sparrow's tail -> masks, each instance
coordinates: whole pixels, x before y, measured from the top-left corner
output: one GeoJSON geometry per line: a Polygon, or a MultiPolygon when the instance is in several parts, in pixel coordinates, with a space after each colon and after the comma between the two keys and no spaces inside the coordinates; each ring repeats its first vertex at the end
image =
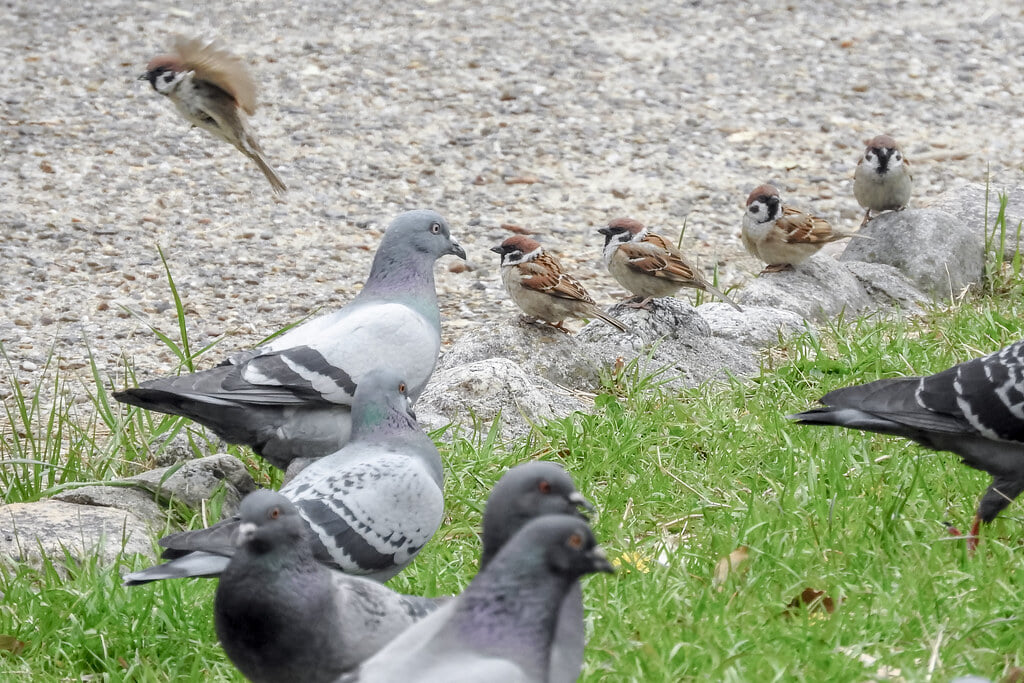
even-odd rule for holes
{"type": "Polygon", "coordinates": [[[629,327],[619,320],[601,310],[595,305],[593,308],[592,312],[594,316],[615,327],[623,332],[630,332],[629,327]]]}
{"type": "Polygon", "coordinates": [[[743,310],[737,303],[721,291],[709,284],[705,286],[706,291],[707,291],[730,305],[741,313],[743,310]]]}
{"type": "Polygon", "coordinates": [[[283,194],[287,191],[287,187],[275,170],[271,167],[264,157],[261,148],[252,136],[246,135],[244,140],[244,144],[238,148],[255,163],[270,183],[274,191],[279,194],[283,194]]]}

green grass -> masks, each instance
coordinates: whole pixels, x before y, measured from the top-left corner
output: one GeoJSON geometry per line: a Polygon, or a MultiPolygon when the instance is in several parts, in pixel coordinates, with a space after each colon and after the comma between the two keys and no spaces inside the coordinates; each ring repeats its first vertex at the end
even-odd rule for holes
{"type": "MultiPolygon", "coordinates": [[[[445,445],[447,518],[437,536],[392,586],[416,594],[443,594],[460,590],[475,572],[481,509],[489,488],[507,467],[534,457],[562,461],[601,512],[594,522],[596,535],[622,570],[585,581],[590,633],[584,681],[785,681],[945,680],[974,671],[995,678],[1024,661],[1020,613],[1024,576],[1019,570],[1023,516],[1019,501],[986,530],[976,556],[969,559],[963,542],[946,535],[944,521],[966,528],[989,477],[960,465],[954,455],[934,453],[897,439],[837,429],[795,426],[784,418],[833,388],[889,376],[934,372],[1024,338],[1024,289],[1019,262],[991,267],[985,290],[917,319],[894,321],[877,316],[835,323],[815,334],[792,339],[766,354],[762,374],[750,380],[713,383],[674,394],[627,369],[597,396],[594,412],[542,424],[526,439],[502,445],[492,433],[468,433],[445,445]],[[836,610],[788,607],[807,587],[825,592],[836,610]],[[713,579],[718,561],[743,546],[749,555],[718,584],[713,579]]],[[[56,569],[0,564],[0,632],[25,643],[20,653],[5,652],[11,641],[0,637],[0,679],[129,681],[242,680],[217,645],[212,625],[213,581],[193,580],[124,589],[118,575],[146,562],[126,557],[115,567],[92,562],[56,569]]],[[[12,425],[0,440],[0,482],[7,500],[33,500],[69,482],[121,477],[149,463],[155,433],[181,427],[178,421],[125,409],[107,398],[110,387],[68,385],[52,367],[42,385],[17,392],[4,402],[12,425]],[[69,396],[87,394],[97,410],[76,412],[69,396]]],[[[247,455],[261,481],[270,481],[269,470],[247,455]]]]}

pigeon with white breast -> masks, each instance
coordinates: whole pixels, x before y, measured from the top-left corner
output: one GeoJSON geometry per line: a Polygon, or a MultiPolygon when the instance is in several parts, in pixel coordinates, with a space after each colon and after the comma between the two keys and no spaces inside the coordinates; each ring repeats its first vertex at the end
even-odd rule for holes
{"type": "MultiPolygon", "coordinates": [[[[235,551],[220,578],[215,605],[217,629],[222,645],[236,666],[252,681],[298,680],[329,681],[359,665],[415,622],[451,600],[400,595],[377,582],[332,570],[316,560],[307,524],[289,500],[279,493],[256,491],[242,502],[235,551]]],[[[547,514],[579,515],[578,507],[592,508],[560,465],[547,462],[530,462],[511,469],[495,485],[484,512],[482,566],[486,566],[513,534],[533,518],[547,514]]],[[[579,657],[574,674],[552,677],[551,681],[575,681],[581,668],[584,639],[581,596],[577,591],[578,617],[568,625],[569,636],[556,634],[556,650],[560,636],[574,654],[578,641],[579,657]]],[[[567,608],[561,607],[559,629],[567,608]]]]}
{"type": "Polygon", "coordinates": [[[931,449],[956,453],[968,466],[989,473],[994,479],[980,501],[968,541],[971,548],[976,546],[980,524],[990,522],[1024,490],[1024,344],[1023,340],[994,353],[962,363],[931,376],[883,379],[866,384],[838,389],[823,396],[820,401],[825,407],[808,410],[789,417],[802,424],[833,425],[905,437],[931,449]]]}
{"type": "Polygon", "coordinates": [[[316,318],[255,349],[238,353],[212,369],[177,377],[157,379],[114,394],[116,400],[154,411],[185,416],[210,428],[227,442],[248,446],[277,467],[285,470],[294,458],[318,458],[338,450],[350,439],[350,409],[357,386],[375,369],[387,367],[406,379],[409,395],[415,403],[433,373],[440,347],[440,319],[433,270],[435,261],[446,254],[466,258],[465,250],[451,237],[448,222],[434,211],[419,210],[402,213],[388,227],[377,251],[368,278],[360,293],[340,310],[316,318]]]}
{"type": "MultiPolygon", "coordinates": [[[[443,478],[441,457],[432,440],[418,425],[413,414],[406,384],[393,372],[381,370],[368,374],[358,386],[352,413],[352,440],[339,451],[312,463],[281,489],[281,494],[293,503],[311,531],[314,555],[320,562],[347,573],[385,582],[406,567],[439,527],[443,517],[443,478]]],[[[238,516],[205,529],[172,534],[160,540],[166,563],[124,576],[126,584],[133,585],[161,579],[220,575],[237,547],[238,516]]]]}
{"type": "Polygon", "coordinates": [[[547,683],[550,679],[550,662],[560,605],[577,580],[588,573],[614,571],[584,520],[570,515],[545,515],[530,521],[515,534],[457,598],[409,628],[356,670],[338,679],[338,683],[393,683],[404,680],[425,683],[547,683]]]}

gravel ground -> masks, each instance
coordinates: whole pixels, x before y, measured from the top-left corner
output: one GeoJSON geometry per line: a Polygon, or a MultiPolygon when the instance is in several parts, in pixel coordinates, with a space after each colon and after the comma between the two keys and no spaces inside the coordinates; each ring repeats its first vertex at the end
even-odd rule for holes
{"type": "Polygon", "coordinates": [[[467,270],[449,270],[451,258],[438,267],[446,342],[472,326],[514,315],[500,288],[492,246],[508,235],[507,223],[536,231],[604,303],[622,293],[601,269],[599,225],[625,213],[675,235],[687,221],[684,249],[708,269],[717,264],[724,284],[741,284],[759,270],[738,242],[739,222],[746,194],[763,180],[779,183],[789,203],[813,210],[845,228],[856,226],[862,214],[852,195],[852,173],[865,139],[883,131],[897,136],[914,167],[917,207],[958,183],[983,180],[989,167],[997,185],[1017,185],[1023,164],[1024,12],[1018,3],[979,0],[790,2],[594,0],[572,4],[548,0],[310,3],[275,10],[253,1],[173,4],[106,0],[65,3],[6,1],[0,17],[0,286],[0,339],[22,383],[33,381],[53,348],[63,368],[85,377],[90,347],[102,369],[115,376],[126,358],[144,378],[173,371],[174,360],[141,320],[173,334],[174,309],[157,250],[162,247],[187,306],[194,347],[227,333],[215,357],[244,346],[318,308],[335,308],[357,292],[384,225],[401,210],[430,206],[445,214],[470,255],[467,270]],[[174,32],[219,38],[249,62],[262,85],[263,106],[251,121],[268,155],[292,189],[283,204],[274,200],[262,175],[235,150],[188,126],[139,76],[150,57],[166,50],[174,32]]]}

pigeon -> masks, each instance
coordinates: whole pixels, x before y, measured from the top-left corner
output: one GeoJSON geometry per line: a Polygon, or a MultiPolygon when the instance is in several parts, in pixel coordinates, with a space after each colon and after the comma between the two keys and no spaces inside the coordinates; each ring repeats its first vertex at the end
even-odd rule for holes
{"type": "Polygon", "coordinates": [[[119,401],[159,412],[182,415],[208,427],[227,442],[248,446],[275,466],[285,470],[294,459],[315,459],[338,450],[350,439],[350,409],[357,386],[376,368],[387,367],[404,377],[414,403],[432,375],[440,347],[440,318],[433,276],[434,261],[446,254],[467,258],[464,249],[451,237],[447,222],[434,211],[419,210],[401,214],[389,226],[377,251],[367,281],[358,296],[338,311],[310,320],[256,349],[237,353],[214,368],[182,376],[152,380],[113,395],[119,401]]]}
{"type": "Polygon", "coordinates": [[[968,542],[971,549],[976,546],[980,524],[990,522],[1024,490],[1024,344],[1024,339],[989,355],[962,363],[931,376],[885,379],[866,384],[838,389],[823,396],[819,401],[826,406],[788,416],[801,424],[834,425],[905,437],[929,448],[957,453],[966,465],[988,473],[994,478],[979,504],[968,542]]]}
{"type": "MultiPolygon", "coordinates": [[[[243,501],[235,540],[238,544],[220,578],[215,605],[218,635],[229,657],[251,681],[274,680],[329,681],[360,664],[412,624],[450,601],[450,597],[424,598],[398,594],[374,581],[332,570],[316,560],[308,528],[295,506],[282,494],[257,490],[243,501]]],[[[557,464],[537,461],[511,468],[495,485],[484,512],[482,567],[486,565],[517,530],[540,514],[567,514],[580,516],[578,507],[593,508],[577,490],[568,474],[557,464]]],[[[582,665],[583,631],[581,594],[577,594],[579,659],[572,677],[555,677],[552,681],[575,681],[582,665]]],[[[561,636],[573,646],[577,643],[572,636],[561,636]]]]}
{"type": "Polygon", "coordinates": [[[315,560],[308,526],[292,502],[279,493],[259,489],[242,500],[234,554],[220,577],[214,600],[215,628],[222,647],[236,667],[252,682],[269,683],[292,680],[307,683],[328,683],[371,656],[402,631],[439,606],[438,600],[398,594],[375,581],[334,571],[315,560]]]}
{"type": "Polygon", "coordinates": [[[354,671],[339,678],[337,683],[391,683],[402,680],[424,683],[548,683],[549,663],[558,617],[558,609],[568,591],[584,574],[614,571],[584,519],[568,515],[544,515],[530,521],[514,535],[458,597],[408,629],[354,671]]]}
{"type": "MultiPolygon", "coordinates": [[[[385,582],[407,566],[440,525],[443,515],[443,465],[435,444],[415,421],[405,383],[389,370],[379,370],[367,374],[358,387],[352,414],[352,440],[337,452],[314,462],[281,488],[281,494],[293,503],[310,529],[316,558],[331,568],[385,582]]],[[[235,552],[240,519],[236,516],[206,529],[170,534],[159,541],[169,562],[124,576],[127,586],[161,579],[220,575],[235,552]]]]}

